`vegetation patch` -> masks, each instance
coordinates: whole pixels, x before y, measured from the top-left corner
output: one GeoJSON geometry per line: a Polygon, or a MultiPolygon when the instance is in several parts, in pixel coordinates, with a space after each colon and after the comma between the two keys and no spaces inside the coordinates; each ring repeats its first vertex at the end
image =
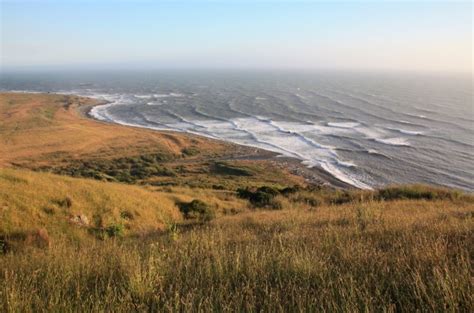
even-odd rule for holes
{"type": "Polygon", "coordinates": [[[132,157],[124,157],[113,159],[102,159],[82,161],[77,161],[64,167],[55,168],[47,167],[40,168],[43,170],[50,171],[57,174],[66,175],[76,177],[92,178],[97,180],[110,181],[115,181],[127,183],[136,183],[137,181],[156,176],[176,177],[176,173],[171,169],[161,164],[165,161],[170,159],[170,156],[161,154],[149,154],[132,157]]]}
{"type": "Polygon", "coordinates": [[[267,186],[263,186],[258,188],[239,188],[237,191],[237,195],[241,198],[247,199],[256,207],[271,207],[277,209],[281,209],[281,205],[275,200],[276,196],[280,194],[280,190],[276,188],[267,186]]]}
{"type": "Polygon", "coordinates": [[[212,172],[216,174],[222,175],[243,176],[251,176],[255,175],[255,173],[250,167],[238,166],[230,164],[226,162],[215,162],[211,168],[212,172]]]}
{"type": "Polygon", "coordinates": [[[198,148],[197,147],[191,146],[192,147],[187,147],[182,149],[181,151],[183,156],[189,157],[198,155],[200,152],[198,148]]]}
{"type": "Polygon", "coordinates": [[[423,186],[414,186],[402,186],[385,188],[381,189],[376,192],[376,198],[379,200],[399,200],[403,199],[426,200],[454,200],[459,199],[462,195],[459,191],[423,186]]]}
{"type": "Polygon", "coordinates": [[[124,228],[123,224],[115,224],[108,226],[105,230],[105,231],[109,237],[122,237],[124,234],[124,228]]]}
{"type": "Polygon", "coordinates": [[[213,209],[206,203],[200,200],[196,199],[189,202],[184,202],[178,203],[178,207],[183,214],[186,219],[196,219],[202,222],[207,222],[215,218],[215,213],[213,209]]]}

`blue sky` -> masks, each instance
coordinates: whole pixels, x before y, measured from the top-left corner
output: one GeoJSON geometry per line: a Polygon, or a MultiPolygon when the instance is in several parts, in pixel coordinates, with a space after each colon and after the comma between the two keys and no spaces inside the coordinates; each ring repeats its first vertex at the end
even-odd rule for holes
{"type": "Polygon", "coordinates": [[[81,67],[86,66],[103,67],[254,68],[314,68],[461,71],[472,71],[472,6],[471,2],[445,1],[392,1],[351,1],[347,2],[301,1],[147,1],[99,0],[93,1],[1,0],[1,60],[3,68],[32,67],[81,67]]]}

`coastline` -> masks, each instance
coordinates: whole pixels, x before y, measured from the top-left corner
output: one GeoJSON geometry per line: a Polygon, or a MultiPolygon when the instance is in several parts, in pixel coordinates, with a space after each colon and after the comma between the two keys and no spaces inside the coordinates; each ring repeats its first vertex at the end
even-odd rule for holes
{"type": "Polygon", "coordinates": [[[215,161],[221,161],[244,160],[248,161],[255,160],[267,161],[280,168],[288,170],[291,174],[302,177],[310,184],[330,187],[338,189],[359,189],[357,187],[340,180],[319,166],[309,167],[303,164],[300,159],[284,156],[275,152],[255,147],[242,145],[227,141],[203,136],[198,134],[187,132],[182,132],[174,130],[158,130],[145,127],[130,125],[123,125],[119,123],[97,119],[90,113],[94,107],[110,103],[109,101],[95,99],[90,97],[78,96],[84,98],[96,101],[98,103],[75,107],[80,116],[97,122],[149,130],[164,134],[169,133],[186,135],[191,138],[195,137],[204,138],[207,140],[221,142],[234,147],[236,153],[232,154],[230,157],[218,158],[215,161]]]}

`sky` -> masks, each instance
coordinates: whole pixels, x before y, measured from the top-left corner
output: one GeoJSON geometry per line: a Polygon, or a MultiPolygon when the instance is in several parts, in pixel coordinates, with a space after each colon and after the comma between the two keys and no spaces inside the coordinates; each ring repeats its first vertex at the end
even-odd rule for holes
{"type": "Polygon", "coordinates": [[[110,67],[135,68],[267,68],[389,70],[472,72],[472,3],[468,1],[337,1],[229,0],[202,1],[196,0],[181,1],[69,0],[0,0],[1,20],[0,69],[110,67]]]}

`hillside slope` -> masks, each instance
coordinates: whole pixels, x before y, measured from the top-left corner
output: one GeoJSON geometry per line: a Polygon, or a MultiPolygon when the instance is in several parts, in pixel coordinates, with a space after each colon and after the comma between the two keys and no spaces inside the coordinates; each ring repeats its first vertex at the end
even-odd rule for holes
{"type": "Polygon", "coordinates": [[[183,188],[161,188],[161,189],[84,179],[73,178],[45,173],[37,173],[26,170],[0,169],[0,235],[6,235],[26,233],[43,228],[48,232],[50,237],[84,236],[87,230],[106,230],[112,227],[123,227],[123,233],[128,236],[143,236],[150,233],[164,231],[168,226],[182,221],[182,216],[179,210],[178,204],[189,202],[196,198],[208,203],[213,210],[220,212],[232,209],[244,210],[247,206],[247,202],[230,195],[226,191],[183,188]]]}
{"type": "Polygon", "coordinates": [[[256,207],[224,191],[182,188],[159,188],[155,190],[137,186],[66,177],[20,170],[0,170],[0,245],[5,253],[0,253],[0,311],[72,311],[76,312],[107,311],[121,312],[142,311],[168,312],[185,311],[258,311],[274,312],[303,311],[430,311],[471,312],[474,307],[471,260],[474,253],[474,206],[472,197],[449,191],[417,187],[392,188],[376,192],[337,193],[329,190],[298,190],[278,195],[280,206],[256,207]],[[179,212],[177,203],[197,198],[218,211],[217,218],[209,223],[185,220],[179,212]],[[86,216],[91,223],[83,224],[73,219],[78,216],[86,216]]]}

